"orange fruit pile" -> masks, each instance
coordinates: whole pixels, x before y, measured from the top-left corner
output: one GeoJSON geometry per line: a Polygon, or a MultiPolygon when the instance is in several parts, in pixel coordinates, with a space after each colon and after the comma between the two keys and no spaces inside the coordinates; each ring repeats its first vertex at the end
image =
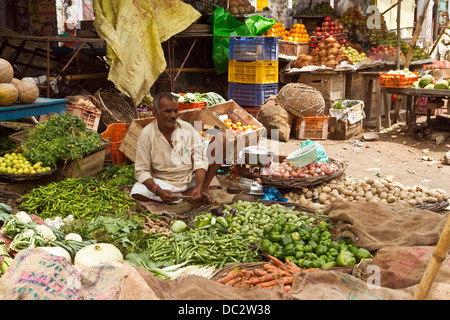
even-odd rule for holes
{"type": "Polygon", "coordinates": [[[287,34],[288,32],[281,22],[276,22],[271,28],[262,34],[263,36],[280,37],[281,37],[287,34]]]}
{"type": "Polygon", "coordinates": [[[300,24],[296,23],[298,24],[294,24],[292,29],[290,29],[288,33],[282,37],[282,40],[303,43],[309,43],[310,39],[304,24],[300,24]]]}
{"type": "Polygon", "coordinates": [[[227,120],[223,120],[224,124],[233,131],[237,134],[240,134],[248,131],[257,130],[258,128],[257,126],[247,125],[240,123],[242,122],[238,122],[234,123],[231,119],[225,119],[227,120]]]}

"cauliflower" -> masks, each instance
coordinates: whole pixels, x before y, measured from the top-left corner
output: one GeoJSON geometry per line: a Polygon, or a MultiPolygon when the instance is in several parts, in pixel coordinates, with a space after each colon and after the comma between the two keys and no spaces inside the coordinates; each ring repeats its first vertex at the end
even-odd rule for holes
{"type": "Polygon", "coordinates": [[[26,229],[22,234],[23,237],[26,238],[31,238],[35,233],[36,232],[32,229],[26,229]]]}
{"type": "Polygon", "coordinates": [[[16,213],[16,216],[19,221],[23,223],[29,223],[33,221],[30,216],[29,216],[27,212],[23,211],[20,211],[16,213]]]}
{"type": "Polygon", "coordinates": [[[36,230],[41,237],[45,240],[54,241],[56,241],[56,237],[52,230],[48,227],[44,225],[38,225],[37,227],[36,225],[36,230]]]}
{"type": "Polygon", "coordinates": [[[78,241],[80,242],[83,241],[81,236],[79,234],[75,233],[70,233],[65,236],[65,240],[69,240],[78,241]]]}

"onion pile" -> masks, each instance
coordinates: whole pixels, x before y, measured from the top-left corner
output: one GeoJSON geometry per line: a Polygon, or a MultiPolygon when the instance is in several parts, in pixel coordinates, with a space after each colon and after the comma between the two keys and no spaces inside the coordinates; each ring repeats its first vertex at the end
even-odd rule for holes
{"type": "Polygon", "coordinates": [[[401,203],[413,206],[418,205],[439,203],[449,198],[444,189],[429,189],[423,186],[418,185],[414,186],[405,186],[397,182],[393,182],[391,178],[383,179],[382,178],[376,179],[368,178],[361,180],[347,177],[340,181],[334,179],[328,182],[323,182],[319,185],[312,187],[305,187],[294,192],[289,192],[283,196],[291,202],[298,203],[316,210],[320,210],[324,208],[332,202],[337,200],[348,201],[358,201],[390,203],[401,203]]]}
{"type": "Polygon", "coordinates": [[[298,167],[294,166],[292,162],[286,160],[279,163],[273,163],[268,167],[263,169],[261,173],[263,175],[271,176],[275,177],[292,178],[307,178],[317,176],[321,176],[334,174],[335,172],[339,171],[339,167],[335,163],[319,162],[314,162],[306,166],[298,167]]]}

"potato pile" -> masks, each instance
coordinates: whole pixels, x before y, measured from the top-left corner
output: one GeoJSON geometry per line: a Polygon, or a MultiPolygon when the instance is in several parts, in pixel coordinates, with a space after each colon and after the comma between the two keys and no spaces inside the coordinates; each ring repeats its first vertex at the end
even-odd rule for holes
{"type": "Polygon", "coordinates": [[[340,43],[333,37],[327,37],[323,42],[319,43],[317,47],[311,50],[310,55],[300,54],[292,66],[295,68],[300,68],[311,65],[319,66],[323,65],[330,68],[334,68],[338,66],[342,61],[348,61],[350,64],[348,57],[344,54],[340,43]]]}
{"type": "Polygon", "coordinates": [[[403,203],[413,206],[418,205],[439,203],[449,198],[444,190],[440,189],[429,189],[420,185],[412,186],[405,186],[398,182],[394,182],[389,178],[384,179],[380,178],[367,178],[363,180],[345,177],[342,181],[332,180],[313,187],[305,187],[294,192],[289,192],[284,196],[288,201],[306,206],[316,210],[322,210],[332,202],[337,200],[348,201],[360,201],[390,203],[403,203]]]}

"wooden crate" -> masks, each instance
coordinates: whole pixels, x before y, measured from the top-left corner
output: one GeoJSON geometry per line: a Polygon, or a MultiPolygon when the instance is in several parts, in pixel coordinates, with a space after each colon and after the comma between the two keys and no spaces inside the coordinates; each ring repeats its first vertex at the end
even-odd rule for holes
{"type": "Polygon", "coordinates": [[[103,139],[102,140],[100,147],[89,155],[82,159],[77,162],[70,161],[65,164],[63,163],[57,163],[57,169],[56,174],[61,177],[68,178],[83,178],[95,175],[101,172],[104,166],[105,158],[107,147],[111,145],[111,142],[103,139]]]}
{"type": "Polygon", "coordinates": [[[310,86],[315,88],[320,91],[322,95],[325,100],[334,101],[342,99],[345,99],[346,77],[345,72],[321,72],[319,73],[302,73],[299,77],[298,82],[303,83],[310,86]]]}
{"type": "Polygon", "coordinates": [[[297,57],[301,54],[309,54],[310,52],[309,44],[307,43],[300,43],[289,41],[280,40],[279,43],[279,54],[283,54],[289,56],[295,56],[297,57]]]}
{"type": "MultiPolygon", "coordinates": [[[[124,137],[122,141],[119,146],[119,150],[129,159],[135,163],[136,158],[136,154],[137,142],[139,136],[143,128],[150,123],[156,119],[153,117],[148,117],[150,118],[134,119],[132,120],[124,137]]],[[[195,122],[197,121],[210,126],[214,126],[219,121],[214,121],[209,117],[205,117],[204,113],[202,109],[190,109],[190,110],[179,111],[179,118],[184,121],[188,122],[196,128],[201,124],[195,122]]]]}
{"type": "Polygon", "coordinates": [[[328,138],[334,140],[347,140],[358,134],[362,131],[363,127],[363,120],[359,120],[358,122],[351,124],[347,121],[337,120],[336,118],[330,117],[329,120],[329,133],[328,138]]]}
{"type": "Polygon", "coordinates": [[[241,107],[233,100],[214,105],[204,109],[205,117],[211,119],[210,122],[216,123],[220,130],[225,133],[234,140],[234,145],[235,157],[242,148],[253,145],[258,145],[261,137],[265,134],[266,129],[255,117],[248,113],[245,109],[241,107]],[[249,125],[256,126],[258,130],[253,130],[239,135],[227,127],[223,121],[225,117],[235,119],[234,122],[241,121],[243,125],[249,125]]]}

